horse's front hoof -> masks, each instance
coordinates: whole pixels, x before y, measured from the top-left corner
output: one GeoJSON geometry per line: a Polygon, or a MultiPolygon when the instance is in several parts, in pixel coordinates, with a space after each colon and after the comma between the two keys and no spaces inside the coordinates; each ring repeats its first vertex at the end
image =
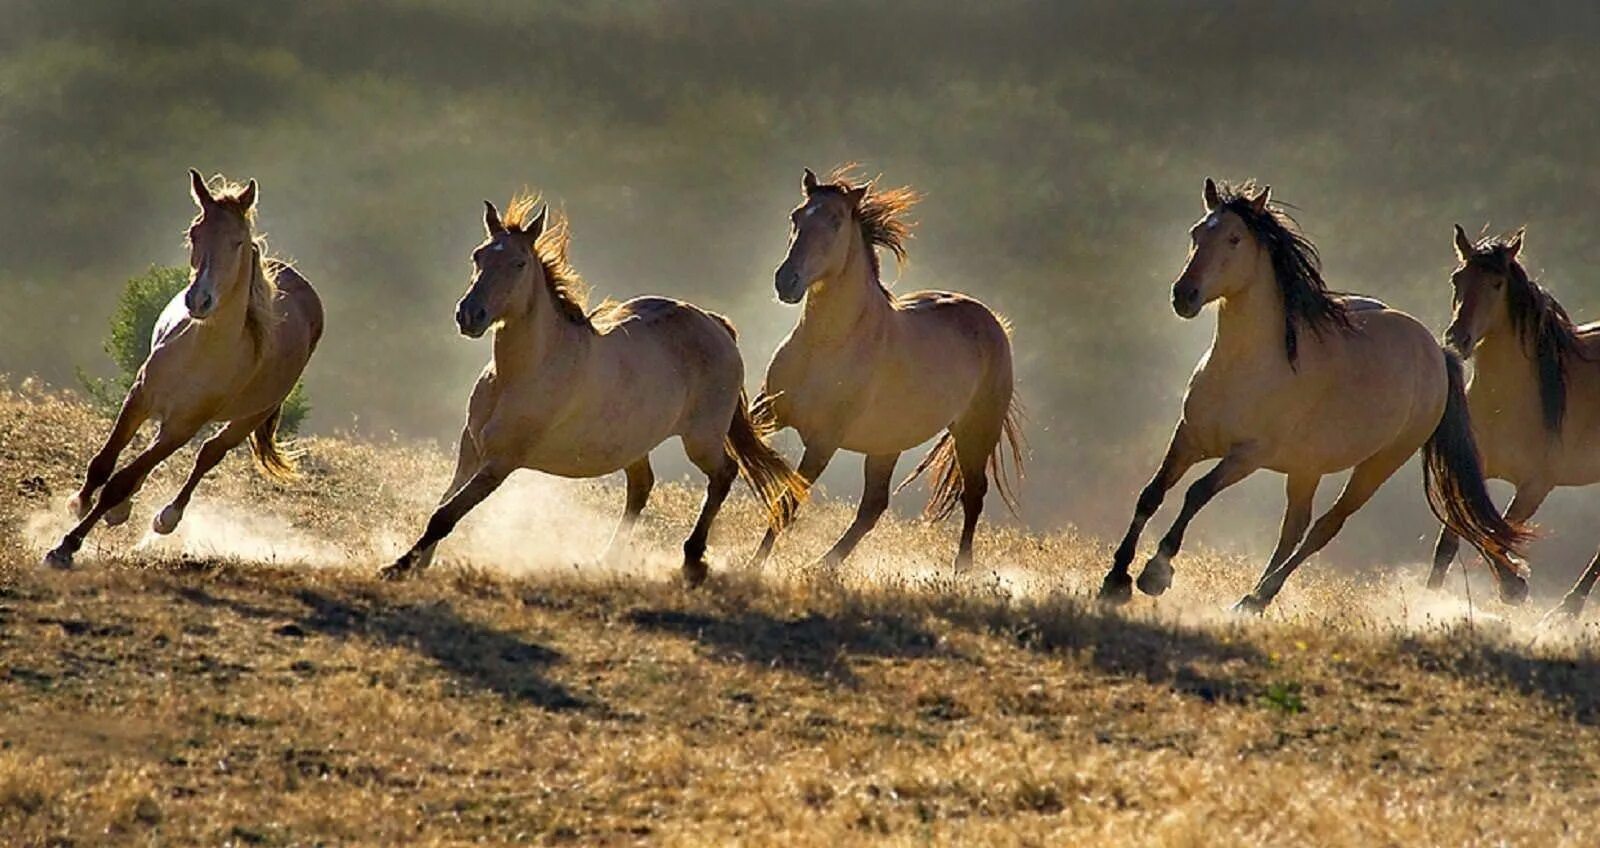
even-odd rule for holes
{"type": "Polygon", "coordinates": [[[1104,579],[1098,595],[1098,601],[1109,605],[1122,606],[1132,601],[1133,578],[1125,573],[1109,573],[1104,579]]]}
{"type": "Polygon", "coordinates": [[[1158,554],[1147,563],[1138,578],[1136,584],[1140,591],[1151,596],[1160,596],[1170,587],[1173,579],[1173,570],[1166,557],[1158,554]]]}
{"type": "Polygon", "coordinates": [[[1526,579],[1518,575],[1505,575],[1498,582],[1498,588],[1500,600],[1509,605],[1519,605],[1527,599],[1529,593],[1529,589],[1526,579]]]}
{"type": "Polygon", "coordinates": [[[172,505],[168,505],[158,513],[152,522],[152,531],[160,535],[167,535],[173,532],[181,521],[183,516],[183,510],[172,505]]]}
{"type": "Polygon", "coordinates": [[[1261,598],[1253,593],[1243,597],[1231,607],[1230,611],[1236,614],[1254,617],[1259,617],[1263,615],[1270,601],[1261,598]]]}
{"type": "Polygon", "coordinates": [[[133,503],[131,496],[104,513],[103,520],[106,527],[116,527],[126,522],[131,515],[133,503]]]}
{"type": "Polygon", "coordinates": [[[707,563],[702,560],[684,561],[682,572],[685,585],[689,588],[695,588],[701,586],[707,578],[709,571],[707,563]]]}
{"type": "Polygon", "coordinates": [[[42,560],[41,565],[47,567],[59,570],[70,570],[73,566],[73,560],[74,550],[64,542],[61,545],[47,553],[42,560]]]}

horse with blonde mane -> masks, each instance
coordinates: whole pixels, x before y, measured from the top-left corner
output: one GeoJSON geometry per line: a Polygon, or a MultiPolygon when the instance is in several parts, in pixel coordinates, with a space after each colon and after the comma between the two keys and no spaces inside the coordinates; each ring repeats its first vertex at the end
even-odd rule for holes
{"type": "Polygon", "coordinates": [[[690,586],[702,582],[708,571],[704,558],[710,528],[737,476],[742,476],[764,503],[771,527],[784,527],[807,492],[805,483],[763,439],[751,418],[743,389],[744,372],[733,325],[725,318],[672,298],[642,297],[585,311],[583,283],[567,259],[568,233],[565,221],[527,195],[514,199],[503,217],[492,203],[485,201],[485,240],[472,252],[473,278],[455,313],[460,333],[474,339],[494,328],[493,355],[471,394],[454,477],[416,544],[380,574],[394,580],[429,565],[438,542],[447,536],[463,516],[501,485],[510,473],[523,467],[570,478],[590,478],[624,470],[627,484],[626,507],[608,548],[608,558],[624,548],[654,486],[649,451],[672,436],[679,436],[689,460],[708,476],[707,491],[694,527],[683,546],[683,574],[690,586]]]}
{"type": "MultiPolygon", "coordinates": [[[[1008,325],[984,304],[965,295],[939,290],[895,296],[882,283],[877,248],[884,248],[903,261],[910,227],[902,217],[919,198],[910,188],[884,190],[841,167],[823,182],[806,168],[802,184],[804,200],[793,212],[789,252],[775,274],[776,295],[787,304],[804,303],[799,322],[772,357],[755,410],[766,431],[794,427],[805,446],[798,474],[808,482],[816,481],[839,449],[866,454],[864,491],[854,521],[822,561],[832,567],[842,562],[887,509],[895,466],[902,452],[945,432],[900,488],[927,470],[933,474],[933,492],[924,514],[936,521],[961,504],[965,516],[954,565],[959,569],[971,564],[974,533],[992,473],[1003,500],[1016,509],[1003,451],[1009,450],[1012,470],[1020,476],[1020,433],[1013,392],[1013,364],[1008,325]]],[[[751,563],[758,566],[769,555],[777,535],[774,527],[762,541],[751,563]]]]}
{"type": "MultiPolygon", "coordinates": [[[[1457,224],[1454,234],[1458,265],[1451,278],[1453,289],[1453,318],[1445,334],[1448,345],[1475,364],[1466,394],[1487,477],[1511,482],[1516,492],[1504,515],[1509,521],[1528,522],[1556,486],[1589,486],[1600,479],[1600,324],[1576,326],[1553,295],[1529,277],[1520,259],[1524,232],[1473,242],[1457,224]]],[[[1577,617],[1600,573],[1598,554],[1551,615],[1577,617]]],[[[1428,586],[1440,587],[1459,546],[1459,536],[1447,526],[1440,533],[1428,586]]]]}
{"type": "Polygon", "coordinates": [[[1287,477],[1287,501],[1279,542],[1255,589],[1235,606],[1241,611],[1262,612],[1298,567],[1327,544],[1395,471],[1421,449],[1427,501],[1442,523],[1477,547],[1493,566],[1503,601],[1519,602],[1528,590],[1517,555],[1527,535],[1519,522],[1503,519],[1490,500],[1474,443],[1460,357],[1441,347],[1422,323],[1377,301],[1330,292],[1323,281],[1317,251],[1282,208],[1270,202],[1270,188],[1221,185],[1205,180],[1203,217],[1190,229],[1191,244],[1185,267],[1172,287],[1172,307],[1181,318],[1194,318],[1208,302],[1221,301],[1213,344],[1191,377],[1180,419],[1160,468],[1139,496],[1134,516],[1101,588],[1101,599],[1121,604],[1131,598],[1130,567],[1142,529],[1169,491],[1194,464],[1209,459],[1221,460],[1188,489],[1180,513],[1137,579],[1140,590],[1158,596],[1173,582],[1172,564],[1190,520],[1219,492],[1263,468],[1287,477]],[[1335,504],[1312,525],[1313,499],[1323,475],[1354,469],[1335,504]]]}
{"type": "Polygon", "coordinates": [[[84,483],[68,506],[79,522],[45,558],[47,564],[65,569],[97,521],[118,525],[130,516],[132,499],[156,466],[192,439],[210,422],[225,424],[201,446],[192,471],[176,496],[152,521],[155,533],[166,534],[175,530],[201,479],[232,449],[248,439],[258,469],[270,479],[292,478],[294,458],[275,439],[284,399],[297,383],[324,330],[322,303],[308,281],[287,263],[266,258],[266,244],[253,230],[258,187],[253,179],[243,187],[218,179],[215,189],[191,168],[191,195],[201,210],[187,231],[191,271],[190,284],[170,301],[154,328],[150,353],[127,394],[107,440],[88,466],[84,483]],[[159,429],[152,444],[118,471],[116,460],[146,420],[158,421],[159,429]]]}

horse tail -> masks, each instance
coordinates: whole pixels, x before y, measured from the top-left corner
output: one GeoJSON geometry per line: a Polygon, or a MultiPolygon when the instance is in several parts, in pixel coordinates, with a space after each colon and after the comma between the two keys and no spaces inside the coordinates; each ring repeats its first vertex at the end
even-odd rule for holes
{"type": "Polygon", "coordinates": [[[1521,547],[1533,537],[1524,524],[1506,520],[1495,507],[1489,495],[1469,417],[1462,360],[1454,351],[1444,350],[1449,388],[1443,416],[1423,448],[1423,466],[1425,490],[1430,507],[1438,519],[1450,530],[1473,544],[1491,564],[1503,597],[1518,598],[1526,594],[1526,567],[1521,560],[1521,547]]]}
{"type": "Polygon", "coordinates": [[[250,449],[256,466],[262,475],[272,480],[283,482],[296,478],[295,462],[300,453],[277,441],[276,434],[282,415],[281,402],[271,413],[249,436],[250,449]]]}
{"type": "MultiPolygon", "coordinates": [[[[932,491],[922,516],[926,521],[939,521],[950,515],[961,501],[964,487],[955,438],[948,430],[895,490],[896,495],[924,473],[930,473],[932,491]]],[[[1017,487],[1024,474],[1023,456],[1022,409],[1014,394],[1001,421],[1000,435],[987,461],[989,474],[1008,510],[1015,517],[1019,510],[1017,487]]]]}
{"type": "MultiPolygon", "coordinates": [[[[740,475],[767,508],[769,525],[776,531],[781,531],[793,522],[800,505],[808,496],[809,484],[765,440],[775,429],[769,398],[762,396],[753,409],[746,393],[741,389],[737,406],[725,442],[727,453],[735,461],[740,475]]],[[[737,331],[731,320],[719,314],[707,312],[708,316],[718,323],[737,344],[737,331]]]]}
{"type": "Polygon", "coordinates": [[[793,522],[801,503],[807,498],[809,485],[764,438],[760,426],[752,415],[746,393],[741,390],[738,406],[733,417],[726,440],[727,451],[736,463],[741,476],[767,508],[769,526],[779,532],[793,522]]]}

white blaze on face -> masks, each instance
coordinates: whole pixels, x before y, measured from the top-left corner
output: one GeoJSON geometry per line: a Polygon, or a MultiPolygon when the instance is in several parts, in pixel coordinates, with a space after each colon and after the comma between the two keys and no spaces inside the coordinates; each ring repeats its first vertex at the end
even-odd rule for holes
{"type": "Polygon", "coordinates": [[[505,244],[502,242],[492,245],[491,249],[498,252],[505,250],[505,244]]]}
{"type": "Polygon", "coordinates": [[[1205,229],[1210,230],[1214,229],[1220,224],[1221,218],[1221,211],[1214,211],[1207,216],[1204,223],[1205,229]]]}

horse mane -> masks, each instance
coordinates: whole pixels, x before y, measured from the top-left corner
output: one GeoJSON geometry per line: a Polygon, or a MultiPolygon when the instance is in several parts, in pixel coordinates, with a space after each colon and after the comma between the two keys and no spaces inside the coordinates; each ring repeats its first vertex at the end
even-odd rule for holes
{"type": "Polygon", "coordinates": [[[1291,366],[1296,365],[1298,352],[1298,328],[1305,327],[1320,336],[1325,329],[1347,330],[1352,326],[1349,307],[1336,293],[1329,290],[1322,276],[1320,256],[1316,248],[1301,231],[1297,222],[1282,206],[1269,202],[1264,210],[1257,211],[1253,198],[1257,193],[1256,183],[1252,180],[1234,185],[1218,181],[1219,207],[1239,216],[1254,236],[1267,247],[1276,279],[1283,296],[1285,311],[1285,349],[1291,366]]]}
{"type": "Polygon", "coordinates": [[[899,266],[907,262],[907,242],[912,236],[913,223],[903,218],[921,199],[921,194],[908,186],[886,189],[878,188],[879,177],[865,178],[857,164],[847,163],[834,168],[820,185],[814,189],[814,193],[829,193],[842,196],[853,190],[865,188],[866,192],[855,211],[863,240],[867,244],[872,277],[889,300],[895,300],[882,280],[880,259],[875,248],[883,247],[894,255],[899,266]]]}
{"type": "Polygon", "coordinates": [[[1513,328],[1535,359],[1544,424],[1549,432],[1559,432],[1565,415],[1567,391],[1567,363],[1570,357],[1587,358],[1579,342],[1578,330],[1564,308],[1549,291],[1530,278],[1510,249],[1517,233],[1482,238],[1476,245],[1466,263],[1500,275],[1506,280],[1506,305],[1513,328]]]}
{"type": "MultiPolygon", "coordinates": [[[[543,269],[547,288],[560,315],[573,323],[591,327],[587,307],[588,287],[569,260],[570,226],[568,219],[561,211],[551,209],[547,215],[543,230],[533,243],[532,250],[543,269]]],[[[512,199],[501,222],[509,232],[523,232],[536,218],[535,211],[541,203],[539,195],[523,192],[512,199]]]]}
{"type": "MultiPolygon", "coordinates": [[[[230,181],[219,175],[212,178],[208,187],[217,205],[225,211],[238,216],[250,230],[252,244],[251,277],[245,327],[258,351],[264,350],[272,337],[269,329],[278,321],[276,302],[278,271],[289,263],[278,262],[276,266],[269,267],[267,237],[255,230],[256,219],[254,207],[245,204],[243,194],[248,186],[230,181]]],[[[191,225],[198,223],[204,215],[203,211],[192,220],[191,225]]]]}

